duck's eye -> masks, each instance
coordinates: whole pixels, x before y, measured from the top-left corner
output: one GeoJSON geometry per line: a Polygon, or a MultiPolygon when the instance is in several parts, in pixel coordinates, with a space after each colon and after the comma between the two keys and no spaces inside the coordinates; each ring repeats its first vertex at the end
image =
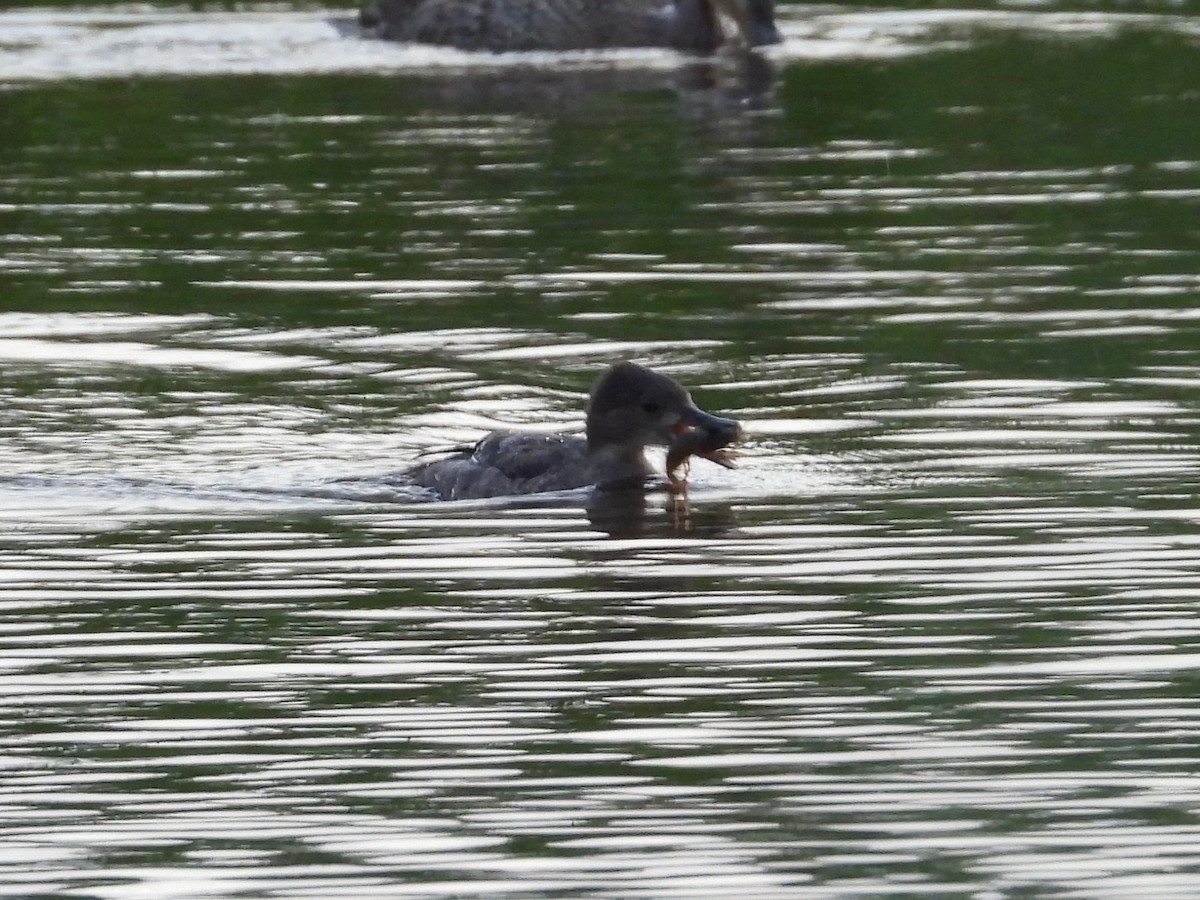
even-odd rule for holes
{"type": "Polygon", "coordinates": [[[647,413],[652,415],[661,412],[662,408],[660,404],[656,401],[650,400],[644,402],[642,405],[642,409],[647,413]]]}

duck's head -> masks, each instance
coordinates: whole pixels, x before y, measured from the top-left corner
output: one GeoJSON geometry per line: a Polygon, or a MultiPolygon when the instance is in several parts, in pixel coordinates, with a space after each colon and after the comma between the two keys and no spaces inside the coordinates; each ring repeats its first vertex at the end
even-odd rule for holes
{"type": "Polygon", "coordinates": [[[708,447],[723,447],[740,437],[741,427],[737,421],[713,415],[698,408],[686,390],[674,379],[631,362],[622,362],[612,366],[597,379],[591,391],[587,411],[587,437],[589,453],[605,450],[618,449],[639,453],[647,445],[670,445],[682,435],[694,435],[694,443],[708,447]]]}
{"type": "Polygon", "coordinates": [[[741,39],[747,46],[754,47],[782,42],[782,38],[775,23],[775,0],[711,0],[713,7],[721,14],[735,21],[741,39]]]}

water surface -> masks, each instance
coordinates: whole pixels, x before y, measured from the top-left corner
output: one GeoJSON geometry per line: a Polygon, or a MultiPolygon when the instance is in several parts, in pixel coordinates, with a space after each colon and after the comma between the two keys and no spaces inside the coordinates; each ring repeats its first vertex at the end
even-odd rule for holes
{"type": "Polygon", "coordinates": [[[18,897],[587,897],[591,898],[1192,897],[1200,864],[1198,526],[1196,201],[1200,191],[1195,27],[1186,16],[1060,12],[786,11],[785,44],[761,58],[696,61],[650,52],[497,59],[354,41],[319,12],[4,12],[0,211],[0,886],[18,897]],[[696,462],[686,503],[657,492],[620,505],[574,493],[508,501],[437,504],[394,487],[387,475],[494,426],[579,429],[583,394],[601,367],[627,356],[676,374],[705,408],[743,419],[749,432],[736,472],[696,462]]]}

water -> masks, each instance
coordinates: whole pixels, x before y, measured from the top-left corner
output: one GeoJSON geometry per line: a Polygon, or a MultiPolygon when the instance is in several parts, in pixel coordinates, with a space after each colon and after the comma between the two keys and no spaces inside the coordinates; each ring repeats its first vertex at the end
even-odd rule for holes
{"type": "Polygon", "coordinates": [[[0,16],[0,398],[0,895],[25,898],[502,897],[675,898],[1194,898],[1200,869],[1200,683],[1197,274],[1198,114],[1193,20],[1164,14],[879,12],[789,8],[770,61],[696,62],[649,52],[496,59],[351,41],[320,12],[6,12],[0,16]],[[395,487],[387,474],[496,425],[579,429],[583,393],[599,368],[627,356],[676,374],[705,408],[742,418],[749,432],[736,472],[695,462],[689,496],[613,505],[576,493],[506,501],[433,504],[395,487]]]}

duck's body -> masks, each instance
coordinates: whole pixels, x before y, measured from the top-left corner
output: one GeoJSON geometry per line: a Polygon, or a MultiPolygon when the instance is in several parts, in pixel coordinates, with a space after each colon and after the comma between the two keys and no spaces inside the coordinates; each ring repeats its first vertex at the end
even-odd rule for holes
{"type": "Polygon", "coordinates": [[[474,499],[575,489],[594,485],[606,489],[641,486],[654,473],[643,455],[646,445],[700,444],[724,447],[741,435],[739,423],[701,411],[675,380],[627,361],[610,367],[595,383],[588,400],[586,437],[551,434],[493,432],[468,449],[404,472],[405,481],[426,488],[443,500],[474,499]]]}
{"type": "Polygon", "coordinates": [[[441,499],[467,499],[573,489],[590,485],[586,464],[587,448],[585,439],[571,436],[504,432],[492,432],[470,449],[459,451],[452,456],[420,466],[406,473],[406,480],[432,491],[441,499]]]}
{"type": "Polygon", "coordinates": [[[500,52],[542,50],[558,51],[620,47],[670,47],[687,52],[708,53],[727,42],[719,19],[724,15],[733,21],[742,43],[755,46],[779,41],[774,21],[774,0],[372,0],[360,11],[360,23],[367,33],[390,40],[451,46],[462,50],[500,52]]]}

